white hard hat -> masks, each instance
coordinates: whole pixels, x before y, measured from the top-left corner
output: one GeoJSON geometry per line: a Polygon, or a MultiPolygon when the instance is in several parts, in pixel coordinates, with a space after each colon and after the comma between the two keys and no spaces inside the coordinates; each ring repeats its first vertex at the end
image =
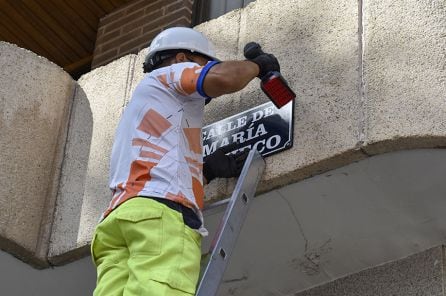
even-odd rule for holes
{"type": "Polygon", "coordinates": [[[163,31],[156,36],[152,41],[149,48],[149,51],[146,57],[146,63],[154,65],[155,63],[154,59],[156,54],[163,51],[179,49],[183,49],[204,55],[212,60],[219,61],[216,56],[213,44],[201,33],[191,28],[183,27],[173,27],[163,31]]]}

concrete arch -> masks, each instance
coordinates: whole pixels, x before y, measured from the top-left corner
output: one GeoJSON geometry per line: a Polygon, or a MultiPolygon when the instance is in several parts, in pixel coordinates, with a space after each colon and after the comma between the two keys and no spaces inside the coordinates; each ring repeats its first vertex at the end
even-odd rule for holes
{"type": "Polygon", "coordinates": [[[0,248],[9,252],[26,261],[39,266],[45,265],[58,184],[58,178],[63,157],[63,148],[65,141],[65,134],[68,128],[66,119],[70,110],[75,84],[71,77],[58,66],[31,52],[5,42],[0,42],[0,114],[0,145],[1,155],[0,178],[0,248]]]}

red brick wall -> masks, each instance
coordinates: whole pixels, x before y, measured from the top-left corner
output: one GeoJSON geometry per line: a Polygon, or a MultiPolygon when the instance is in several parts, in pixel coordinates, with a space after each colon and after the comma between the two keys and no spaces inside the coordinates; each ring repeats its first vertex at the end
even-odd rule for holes
{"type": "Polygon", "coordinates": [[[169,27],[180,26],[190,26],[191,22],[192,8],[193,0],[135,0],[104,17],[100,20],[92,65],[93,68],[106,64],[113,60],[131,53],[136,53],[149,45],[154,36],[164,29],[169,27]]]}

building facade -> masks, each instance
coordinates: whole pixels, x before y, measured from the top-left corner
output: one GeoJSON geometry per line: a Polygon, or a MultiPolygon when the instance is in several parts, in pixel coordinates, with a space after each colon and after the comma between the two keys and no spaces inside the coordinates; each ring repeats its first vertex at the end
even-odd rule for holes
{"type": "MultiPolygon", "coordinates": [[[[443,295],[444,261],[446,190],[442,177],[446,172],[445,158],[446,134],[446,6],[444,1],[371,1],[257,0],[247,6],[195,27],[213,41],[222,60],[242,59],[243,45],[255,40],[281,60],[281,71],[297,94],[294,109],[294,142],[292,148],[266,158],[266,166],[252,214],[247,221],[219,295],[443,295]]],[[[0,182],[0,248],[33,266],[41,268],[79,263],[87,256],[93,230],[110,197],[107,186],[109,156],[117,122],[135,87],[143,76],[141,65],[147,52],[135,37],[102,51],[115,41],[105,41],[108,26],[118,23],[116,30],[125,35],[126,20],[122,24],[111,16],[103,19],[99,32],[95,58],[99,66],[76,81],[60,68],[43,58],[9,43],[0,42],[1,153],[0,182]]],[[[206,108],[205,123],[209,124],[266,102],[256,80],[240,92],[213,100],[206,108]]],[[[208,205],[227,196],[233,191],[234,181],[215,180],[206,189],[208,205]]],[[[192,2],[186,0],[183,8],[169,4],[161,10],[179,13],[164,25],[191,21],[192,2]]],[[[206,213],[210,231],[217,223],[219,214],[206,213]]],[[[142,39],[165,26],[159,24],[142,39]]],[[[146,27],[142,25],[133,27],[141,34],[146,27]]],[[[128,10],[115,15],[131,15],[128,10]]]]}

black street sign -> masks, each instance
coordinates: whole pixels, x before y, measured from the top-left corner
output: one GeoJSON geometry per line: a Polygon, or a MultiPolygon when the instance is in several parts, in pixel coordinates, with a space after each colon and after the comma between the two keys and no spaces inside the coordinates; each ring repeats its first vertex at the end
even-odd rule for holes
{"type": "Polygon", "coordinates": [[[248,149],[257,149],[262,156],[266,157],[283,150],[291,148],[293,144],[293,117],[294,101],[284,106],[280,109],[277,109],[272,102],[269,102],[203,127],[202,131],[203,143],[203,157],[213,153],[217,149],[234,143],[238,143],[235,150],[230,153],[236,153],[248,149]]]}

